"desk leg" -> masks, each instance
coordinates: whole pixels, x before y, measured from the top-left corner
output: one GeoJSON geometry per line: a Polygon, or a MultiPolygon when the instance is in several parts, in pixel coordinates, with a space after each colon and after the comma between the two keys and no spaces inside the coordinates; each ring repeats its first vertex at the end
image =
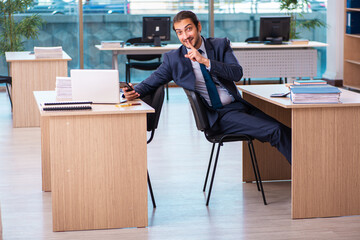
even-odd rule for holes
{"type": "Polygon", "coordinates": [[[46,192],[52,191],[51,190],[51,182],[50,151],[50,146],[49,125],[49,118],[47,117],[41,117],[40,119],[41,133],[41,154],[42,174],[42,190],[46,192]]]}
{"type": "Polygon", "coordinates": [[[52,207],[53,221],[53,231],[59,231],[136,227],[145,227],[148,223],[147,195],[146,113],[138,113],[137,114],[91,115],[51,117],[49,123],[50,138],[52,207]]]}
{"type": "Polygon", "coordinates": [[[359,159],[360,153],[360,130],[359,126],[360,118],[360,107],[340,107],[293,109],[292,123],[293,129],[293,151],[292,180],[292,218],[301,218],[324,217],[354,215],[360,215],[360,163],[359,159]]]}
{"type": "MultiPolygon", "coordinates": [[[[273,147],[268,143],[262,143],[256,140],[255,139],[254,146],[256,155],[262,180],[284,180],[291,179],[291,167],[285,158],[277,149],[273,147]]],[[[261,100],[245,93],[243,93],[243,98],[267,114],[278,120],[288,126],[292,125],[291,124],[291,110],[282,108],[261,100]]],[[[243,144],[243,182],[255,181],[254,173],[251,162],[247,144],[245,141],[243,144]]]]}
{"type": "Polygon", "coordinates": [[[112,54],[112,69],[114,69],[118,70],[118,51],[114,50],[112,52],[113,56],[112,54]]]}

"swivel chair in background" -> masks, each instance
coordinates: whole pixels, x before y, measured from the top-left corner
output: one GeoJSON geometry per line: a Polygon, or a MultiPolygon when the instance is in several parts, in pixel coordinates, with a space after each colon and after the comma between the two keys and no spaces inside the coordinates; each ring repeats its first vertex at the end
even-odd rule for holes
{"type": "Polygon", "coordinates": [[[13,105],[12,104],[11,93],[10,93],[8,85],[12,86],[12,78],[8,76],[0,76],[0,84],[5,83],[8,95],[10,101],[11,107],[11,109],[13,105]]]}
{"type": "MultiPolygon", "coordinates": [[[[126,55],[127,59],[126,66],[126,82],[131,82],[131,68],[132,68],[145,71],[149,71],[156,70],[161,64],[162,63],[161,58],[162,54],[157,54],[149,55],[145,54],[143,55],[126,55]],[[157,59],[157,61],[151,61],[154,60],[157,59]]],[[[137,44],[141,46],[142,44],[144,45],[148,44],[149,45],[152,43],[148,41],[143,41],[141,37],[137,37],[139,38],[132,38],[128,39],[126,43],[127,43],[135,45],[137,44]]],[[[166,85],[167,89],[166,93],[167,97],[167,101],[168,99],[168,84],[166,85]]]]}
{"type": "Polygon", "coordinates": [[[198,93],[192,92],[194,91],[184,90],[187,96],[190,103],[198,130],[204,132],[206,138],[209,142],[213,144],[206,175],[203,190],[205,193],[208,178],[211,166],[215,145],[218,144],[210,185],[206,203],[207,207],[209,204],[211,193],[215,175],[217,165],[220,151],[220,147],[226,142],[247,141],[250,154],[251,160],[257,185],[258,191],[261,191],[264,205],[267,205],[259,170],[254,149],[253,142],[254,139],[250,136],[241,134],[227,134],[209,135],[208,131],[210,127],[206,111],[206,107],[198,93]]]}
{"type": "MultiPolygon", "coordinates": [[[[155,131],[157,128],[163,103],[164,99],[164,86],[162,85],[152,94],[146,96],[140,99],[155,109],[155,113],[148,113],[147,116],[147,131],[151,133],[150,137],[147,141],[148,145],[152,140],[154,136],[155,131]]],[[[147,173],[148,185],[153,205],[154,208],[156,208],[156,204],[152,189],[150,178],[148,170],[147,173]]]]}

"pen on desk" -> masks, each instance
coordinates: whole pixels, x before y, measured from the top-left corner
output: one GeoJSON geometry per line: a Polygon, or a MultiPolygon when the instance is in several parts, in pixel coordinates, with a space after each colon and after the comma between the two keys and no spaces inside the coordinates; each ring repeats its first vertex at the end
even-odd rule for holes
{"type": "Polygon", "coordinates": [[[138,105],[141,105],[141,103],[129,103],[125,104],[120,104],[114,105],[117,107],[126,107],[138,105]]]}

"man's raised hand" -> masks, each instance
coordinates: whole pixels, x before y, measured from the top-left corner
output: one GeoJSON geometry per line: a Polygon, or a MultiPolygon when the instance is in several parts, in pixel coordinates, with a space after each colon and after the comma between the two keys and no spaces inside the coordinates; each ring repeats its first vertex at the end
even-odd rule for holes
{"type": "Polygon", "coordinates": [[[186,55],[185,53],[185,57],[190,59],[190,60],[199,62],[199,63],[203,64],[207,67],[209,67],[209,59],[206,58],[202,56],[194,46],[192,46],[187,40],[185,43],[186,47],[191,49],[186,55]]]}

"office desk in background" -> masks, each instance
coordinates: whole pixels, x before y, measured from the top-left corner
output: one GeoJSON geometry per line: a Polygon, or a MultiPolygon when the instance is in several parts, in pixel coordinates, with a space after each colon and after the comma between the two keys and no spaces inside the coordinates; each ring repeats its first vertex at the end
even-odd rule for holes
{"type": "Polygon", "coordinates": [[[36,127],[40,126],[40,117],[33,95],[33,91],[55,90],[56,76],[68,76],[67,67],[68,61],[73,60],[63,51],[63,58],[41,59],[37,59],[34,54],[30,54],[30,52],[5,52],[6,60],[10,66],[9,74],[12,78],[12,88],[11,92],[13,104],[13,127],[36,127]]]}
{"type": "MultiPolygon", "coordinates": [[[[243,42],[232,42],[231,46],[240,64],[243,68],[244,78],[259,78],[282,77],[315,77],[317,74],[317,51],[314,47],[325,47],[329,44],[314,41],[310,41],[309,44],[288,44],[276,45],[254,44],[250,44],[243,42]]],[[[118,55],[135,54],[162,54],[180,47],[180,44],[169,44],[162,47],[140,46],[126,46],[122,48],[102,48],[101,45],[96,45],[96,48],[102,51],[113,51],[112,62],[112,69],[118,69],[118,55]]]]}
{"type": "Polygon", "coordinates": [[[254,44],[239,42],[232,43],[232,48],[234,49],[234,53],[243,69],[243,78],[269,78],[308,77],[312,78],[317,76],[317,50],[314,48],[325,47],[329,44],[313,41],[311,41],[307,44],[290,44],[276,45],[254,44]]]}
{"type": "MultiPolygon", "coordinates": [[[[238,87],[243,94],[243,98],[269,115],[292,128],[292,166],[290,166],[283,156],[274,148],[267,143],[254,142],[262,180],[292,179],[292,218],[304,218],[360,215],[360,190],[359,186],[360,180],[360,163],[359,159],[360,153],[360,130],[359,126],[360,118],[360,94],[342,89],[340,104],[293,104],[289,98],[271,98],[270,94],[278,92],[287,92],[288,88],[283,85],[252,85],[238,87]]],[[[254,181],[248,151],[243,151],[243,181],[254,181]]],[[[242,149],[247,149],[245,145],[242,149]]]]}
{"type": "Polygon", "coordinates": [[[114,69],[118,69],[118,55],[126,55],[130,54],[135,55],[147,55],[158,54],[162,54],[178,48],[182,45],[178,44],[167,44],[167,45],[159,47],[147,46],[126,46],[126,45],[122,48],[102,48],[101,45],[95,45],[95,47],[101,51],[112,51],[112,68],[114,69]]]}
{"type": "Polygon", "coordinates": [[[147,178],[147,147],[146,114],[155,111],[144,103],[140,106],[118,108],[113,105],[93,105],[93,111],[61,111],[45,112],[40,109],[40,102],[55,102],[55,91],[38,91],[34,94],[41,117],[41,153],[43,190],[52,192],[53,231],[61,231],[137,227],[144,227],[148,225],[147,178]]]}

